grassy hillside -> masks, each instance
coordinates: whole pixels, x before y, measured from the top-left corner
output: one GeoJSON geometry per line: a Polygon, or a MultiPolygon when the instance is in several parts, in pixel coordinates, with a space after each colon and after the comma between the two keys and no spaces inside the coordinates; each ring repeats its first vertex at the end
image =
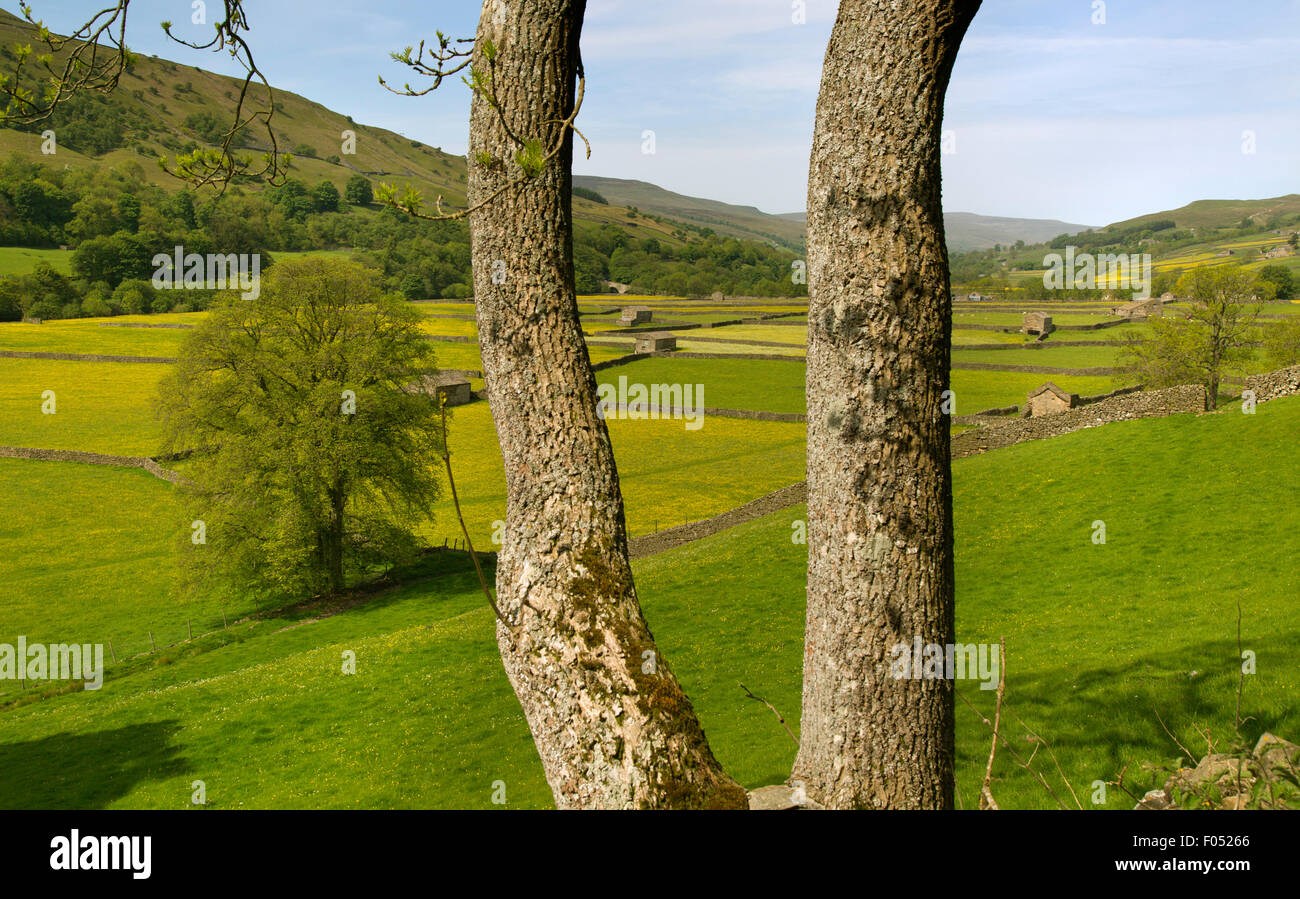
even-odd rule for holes
{"type": "MultiPolygon", "coordinates": [[[[420,188],[430,203],[440,194],[449,207],[463,207],[466,184],[466,160],[383,128],[367,125],[292,92],[276,89],[274,127],[280,153],[295,153],[289,174],[312,184],[328,179],[341,191],[350,175],[361,172],[373,181],[420,188]],[[355,133],[355,154],[343,153],[343,131],[355,133]]],[[[76,167],[98,164],[111,166],[130,159],[141,163],[145,176],[153,183],[173,190],[181,185],[153,163],[160,154],[170,158],[191,145],[210,144],[186,119],[207,113],[223,125],[232,119],[240,82],[236,79],[159,57],[141,56],[124,76],[117,90],[102,100],[122,110],[136,125],[128,130],[124,146],[96,155],[89,148],[60,143],[57,156],[61,164],[76,167]]],[[[592,225],[612,224],[631,236],[680,243],[674,234],[681,226],[641,217],[630,221],[626,209],[574,197],[575,219],[592,225]]],[[[50,162],[41,152],[40,126],[29,132],[0,127],[0,155],[50,162]]],[[[23,19],[0,9],[0,66],[12,69],[12,47],[34,42],[33,30],[23,19]]],[[[249,130],[249,152],[269,150],[265,130],[249,130]]],[[[265,90],[253,86],[250,103],[265,103],[265,90]]],[[[191,53],[190,61],[202,61],[201,54],[191,53]]]]}
{"type": "MultiPolygon", "coordinates": [[[[944,212],[945,241],[950,252],[957,253],[973,250],[991,248],[997,245],[1012,245],[1019,241],[1039,243],[1063,233],[1073,233],[1087,229],[1092,226],[1069,223],[1057,220],[1031,219],[982,215],[964,212],[944,212]]],[[[785,213],[778,217],[805,226],[806,213],[785,213]]]]}
{"type": "MultiPolygon", "coordinates": [[[[1127,764],[1132,789],[1148,786],[1140,763],[1173,760],[1184,745],[1203,745],[1205,727],[1219,741],[1231,730],[1236,684],[1236,602],[1243,605],[1243,645],[1257,653],[1260,673],[1247,678],[1242,706],[1247,734],[1300,732],[1300,672],[1292,661],[1300,650],[1300,582],[1290,562],[1300,522],[1300,487],[1273,474],[1288,467],[1300,419],[1300,397],[1266,403],[1254,417],[1229,414],[1125,422],[956,462],[958,638],[971,643],[1007,639],[1009,690],[1004,718],[1016,744],[1032,751],[1026,727],[1045,740],[1071,786],[1065,787],[1045,747],[1033,763],[1068,805],[1072,787],[1088,808],[1092,781],[1112,779],[1127,764]],[[1091,543],[1091,522],[1107,521],[1107,544],[1091,543]],[[1236,448],[1251,446],[1251,464],[1242,464],[1236,448]]],[[[9,774],[0,790],[1,807],[186,807],[195,778],[204,780],[212,807],[489,807],[494,781],[505,781],[509,807],[547,807],[549,798],[528,733],[497,659],[490,618],[461,559],[435,556],[407,582],[351,608],[300,607],[241,623],[178,649],[121,665],[99,693],[76,692],[0,710],[0,758],[9,774]],[[345,650],[357,653],[357,674],[342,675],[340,661],[345,650]]],[[[805,548],[790,540],[797,507],[635,564],[639,589],[654,633],[691,696],[720,760],[749,787],[785,778],[795,748],[767,711],[740,693],[738,680],[772,700],[793,723],[798,720],[805,548]]],[[[963,703],[958,706],[958,791],[961,804],[973,807],[988,748],[987,730],[963,703]]],[[[1003,807],[1052,807],[1055,801],[1034,778],[1000,753],[992,789],[1003,807]]],[[[122,561],[119,581],[147,571],[158,549],[157,536],[126,527],[143,555],[122,561]]],[[[987,714],[994,697],[965,681],[958,690],[987,714]]],[[[1134,801],[1112,787],[1106,807],[1128,807],[1134,801]]]]}
{"type": "MultiPolygon", "coordinates": [[[[1064,232],[1040,243],[953,254],[949,262],[954,284],[1010,297],[1026,292],[1041,292],[1045,258],[1073,246],[1077,253],[1149,255],[1153,263],[1154,294],[1172,289],[1179,273],[1198,266],[1236,264],[1255,271],[1267,265],[1279,265],[1300,277],[1300,250],[1287,253],[1285,248],[1300,230],[1300,193],[1280,197],[1255,200],[1202,200],[1178,209],[1149,214],[1101,228],[1077,233],[1064,232]],[[1285,255],[1266,259],[1263,253],[1280,249],[1285,255]]],[[[1099,277],[1097,287],[1102,290],[1117,286],[1099,277]]]]}
{"type": "Polygon", "coordinates": [[[1031,243],[1044,241],[1063,233],[1074,233],[1085,230],[1092,226],[1068,223],[1056,220],[1029,219],[988,216],[962,212],[944,212],[945,233],[950,251],[959,252],[971,249],[990,247],[997,244],[1010,245],[1019,240],[1031,243]]]}
{"type": "Polygon", "coordinates": [[[761,240],[795,249],[803,248],[805,228],[802,223],[764,213],[753,207],[738,206],[717,201],[681,195],[646,182],[585,175],[574,176],[574,185],[597,191],[615,206],[630,207],[711,228],[720,233],[747,239],[761,240]]]}
{"type": "Polygon", "coordinates": [[[1220,200],[1210,199],[1195,201],[1177,209],[1151,213],[1111,225],[1112,228],[1124,229],[1136,226],[1146,226],[1153,222],[1164,220],[1173,220],[1178,228],[1216,228],[1239,222],[1248,217],[1263,225],[1273,218],[1300,215],[1300,194],[1289,194],[1280,197],[1251,200],[1220,200]]]}

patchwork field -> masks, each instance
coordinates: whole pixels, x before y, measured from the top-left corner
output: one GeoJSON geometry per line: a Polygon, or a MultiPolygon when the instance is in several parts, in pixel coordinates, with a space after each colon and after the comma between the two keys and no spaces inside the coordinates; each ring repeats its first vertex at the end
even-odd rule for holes
{"type": "MultiPolygon", "coordinates": [[[[686,336],[677,338],[677,349],[682,352],[705,353],[720,353],[744,355],[759,354],[789,356],[806,356],[806,349],[802,344],[770,347],[764,347],[747,344],[693,340],[686,336]]],[[[718,333],[715,339],[722,339],[724,334],[718,333]]]]}
{"type": "Polygon", "coordinates": [[[182,329],[118,327],[96,320],[71,319],[50,321],[38,325],[15,322],[0,323],[0,350],[32,352],[49,352],[105,355],[174,357],[187,331],[182,329]]]}
{"type": "Polygon", "coordinates": [[[1006,407],[1014,405],[1023,406],[1028,393],[1050,380],[1069,393],[1076,393],[1082,396],[1095,395],[1108,392],[1118,386],[1110,376],[1098,376],[1048,375],[1032,373],[959,370],[952,371],[950,384],[956,399],[955,415],[971,414],[989,409],[1006,407]]]}
{"type": "Polygon", "coordinates": [[[1117,346],[1103,345],[1092,347],[1052,347],[1050,343],[1034,349],[994,350],[978,350],[974,349],[954,350],[952,357],[953,362],[971,362],[1001,364],[1046,366],[1077,369],[1100,367],[1113,367],[1122,348],[1117,346]]]}
{"type": "MultiPolygon", "coordinates": [[[[979,311],[953,311],[953,328],[959,328],[966,324],[992,325],[1019,328],[1024,320],[1021,312],[979,311]]],[[[1082,325],[1121,320],[1105,311],[1100,310],[1096,313],[1051,311],[1042,304],[1026,305],[1024,312],[1048,309],[1055,325],[1082,325]]]]}
{"type": "MultiPolygon", "coordinates": [[[[20,499],[0,521],[0,554],[9,591],[0,640],[113,642],[104,690],[49,694],[0,683],[0,807],[185,808],[193,779],[204,779],[212,807],[490,808],[493,781],[506,781],[509,808],[546,808],[551,800],[526,726],[497,658],[492,617],[461,554],[435,554],[399,574],[399,583],[356,604],[264,610],[237,600],[223,606],[181,595],[174,573],[174,548],[190,533],[174,487],[140,470],[0,458],[0,493],[20,499]],[[357,653],[357,675],[339,671],[344,650],[357,653]]],[[[1148,786],[1139,764],[1172,760],[1179,753],[1156,714],[1185,745],[1201,740],[1204,726],[1226,739],[1235,700],[1235,602],[1242,600],[1244,641],[1262,660],[1243,697],[1250,733],[1300,731],[1300,577],[1290,563],[1300,522],[1300,486],[1276,473],[1292,469],[1300,397],[1263,404],[1255,417],[1227,414],[1119,423],[954,462],[959,640],[1008,643],[1008,727],[1041,735],[1086,806],[1092,783],[1128,767],[1135,791],[1148,786]],[[1096,520],[1107,522],[1107,544],[1090,542],[1096,520]]],[[[720,760],[748,787],[786,778],[795,747],[767,710],[742,694],[738,680],[767,698],[798,725],[806,547],[790,540],[798,506],[635,563],[638,589],[657,638],[693,700],[720,760]]],[[[709,417],[698,431],[679,420],[609,419],[631,535],[638,536],[722,513],[805,477],[803,424],[709,417]]],[[[157,452],[156,386],[167,365],[0,358],[0,444],[144,455],[157,452]],[[57,414],[40,413],[44,390],[56,391],[57,414]]],[[[599,371],[601,384],[702,384],[705,406],[780,412],[803,412],[805,367],[795,362],[657,357],[599,371]]],[[[475,545],[486,550],[505,511],[504,472],[487,403],[452,409],[451,451],[467,525],[475,545]]],[[[0,349],[118,355],[175,355],[185,330],[108,327],[86,321],[0,326],[0,349]]],[[[1082,396],[1112,390],[1115,378],[955,370],[956,414],[1016,404],[1047,379],[1082,396]]],[[[1112,365],[1115,346],[960,350],[965,337],[1015,347],[1021,336],[957,330],[955,360],[1081,368],[1112,365]]],[[[973,806],[987,753],[988,733],[969,708],[958,704],[958,787],[961,804],[973,806]]],[[[993,788],[1002,807],[1051,807],[1057,803],[1034,777],[1000,754],[993,788]]],[[[804,352],[801,327],[754,325],[700,330],[698,336],[789,340],[788,355],[804,352]]],[[[474,342],[433,341],[442,367],[482,368],[474,342]]],[[[461,537],[448,497],[421,532],[435,546],[461,537]]],[[[680,349],[745,355],[772,349],[697,341],[682,331],[680,349]]],[[[427,318],[429,333],[473,335],[468,320],[427,318]]],[[[1034,762],[1068,805],[1074,800],[1044,751],[1034,762]]],[[[993,697],[967,682],[958,690],[987,714],[993,697]]],[[[593,362],[617,358],[632,348],[627,347],[590,347],[593,362]]],[[[135,321],[194,323],[202,314],[136,317],[135,321]]],[[[1020,315],[985,311],[969,315],[1014,326],[1020,315]]],[[[1112,789],[1106,807],[1131,807],[1132,799],[1112,789]]],[[[1114,339],[1133,325],[1100,332],[1066,332],[1114,339]]],[[[420,304],[455,315],[465,303],[420,304]]]]}
{"type": "MultiPolygon", "coordinates": [[[[699,430],[687,430],[684,420],[622,420],[611,417],[607,422],[618,461],[630,535],[636,536],[716,515],[803,478],[805,434],[803,424],[753,421],[712,417],[699,430]],[[743,481],[730,476],[738,469],[753,473],[743,481]]],[[[477,403],[453,409],[450,439],[454,470],[468,529],[475,545],[490,549],[494,521],[505,519],[505,475],[487,403],[477,403]]],[[[436,542],[461,537],[449,496],[443,496],[427,534],[436,542]]],[[[602,377],[632,367],[625,366],[599,373],[602,377]]],[[[676,364],[694,360],[671,360],[676,364]]]]}
{"type": "Polygon", "coordinates": [[[157,421],[157,385],[168,366],[159,364],[71,362],[41,359],[0,358],[0,445],[86,451],[109,454],[152,455],[158,451],[161,433],[157,421]],[[46,413],[48,391],[53,391],[54,413],[46,413]]]}
{"type": "Polygon", "coordinates": [[[704,407],[791,413],[803,412],[806,406],[804,397],[805,373],[802,363],[754,359],[728,359],[724,360],[656,357],[606,369],[597,373],[598,383],[617,388],[622,377],[629,384],[688,384],[694,386],[697,404],[702,394],[704,407]]]}

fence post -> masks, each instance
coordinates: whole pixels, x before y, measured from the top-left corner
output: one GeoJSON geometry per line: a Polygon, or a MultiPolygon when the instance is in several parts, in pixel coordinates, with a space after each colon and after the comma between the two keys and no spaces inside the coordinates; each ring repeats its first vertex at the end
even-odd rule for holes
{"type": "Polygon", "coordinates": [[[116,663],[117,661],[111,640],[108,641],[108,646],[110,650],[110,654],[113,662],[116,663]]]}
{"type": "Polygon", "coordinates": [[[153,635],[151,630],[147,631],[150,640],[151,646],[151,652],[156,651],[156,647],[153,635]]]}
{"type": "Polygon", "coordinates": [[[190,642],[193,639],[192,634],[192,626],[191,621],[187,619],[187,638],[190,642]]]}

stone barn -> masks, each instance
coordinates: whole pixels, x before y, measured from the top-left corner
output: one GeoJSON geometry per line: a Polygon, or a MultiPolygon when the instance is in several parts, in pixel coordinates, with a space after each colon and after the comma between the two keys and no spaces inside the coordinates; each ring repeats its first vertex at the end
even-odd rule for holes
{"type": "Polygon", "coordinates": [[[673,334],[666,332],[653,332],[637,336],[635,347],[635,353],[642,353],[667,352],[676,350],[676,339],[673,334]]]}
{"type": "Polygon", "coordinates": [[[1132,321],[1143,321],[1150,317],[1158,317],[1163,315],[1162,300],[1154,298],[1134,300],[1112,308],[1113,314],[1126,318],[1132,321]]]}
{"type": "Polygon", "coordinates": [[[1022,324],[1022,332],[1026,334],[1044,336],[1055,330],[1051,316],[1041,312],[1029,312],[1024,314],[1022,324]]]}
{"type": "Polygon", "coordinates": [[[1028,394],[1024,413],[1025,417],[1038,417],[1066,411],[1080,406],[1079,395],[1067,393],[1050,381],[1028,394]]]}
{"type": "Polygon", "coordinates": [[[451,372],[439,372],[423,376],[422,380],[424,392],[441,397],[442,402],[448,406],[464,405],[472,401],[473,397],[471,384],[464,376],[451,372]]]}
{"type": "Polygon", "coordinates": [[[652,311],[647,309],[638,307],[625,307],[622,311],[619,323],[625,326],[633,326],[652,322],[652,311]]]}

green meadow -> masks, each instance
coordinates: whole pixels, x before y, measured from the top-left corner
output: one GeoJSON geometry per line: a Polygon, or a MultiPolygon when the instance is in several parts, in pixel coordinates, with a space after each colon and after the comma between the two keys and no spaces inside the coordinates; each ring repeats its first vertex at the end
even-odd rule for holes
{"type": "Polygon", "coordinates": [[[952,355],[953,362],[972,362],[1002,364],[1044,366],[1076,369],[1115,366],[1122,347],[1110,345],[1079,347],[1042,345],[1042,348],[1029,349],[997,350],[955,349],[952,355]]]}
{"type": "Polygon", "coordinates": [[[119,327],[106,323],[113,321],[104,319],[67,319],[50,321],[39,324],[12,322],[0,323],[0,350],[31,352],[50,352],[98,355],[174,357],[187,333],[185,329],[119,327]]]}
{"type": "Polygon", "coordinates": [[[0,445],[83,451],[127,455],[151,455],[158,452],[161,434],[157,419],[157,384],[169,366],[157,363],[108,363],[35,359],[0,358],[0,445]],[[53,393],[53,412],[46,412],[49,391],[53,393]]]}
{"type": "MultiPolygon", "coordinates": [[[[199,779],[213,808],[490,808],[494,782],[505,781],[508,808],[549,808],[550,795],[525,724],[497,656],[492,618],[463,555],[434,553],[381,589],[285,609],[186,598],[176,585],[175,553],[190,531],[175,487],[140,470],[0,458],[0,494],[10,500],[0,530],[7,593],[0,640],[113,642],[105,686],[94,692],[0,684],[0,807],[185,808],[199,779]],[[341,672],[345,652],[356,653],[356,674],[341,672]]],[[[1006,809],[1091,804],[1092,784],[1125,770],[1135,792],[1155,785],[1143,762],[1171,762],[1187,747],[1230,738],[1237,681],[1236,614],[1241,601],[1243,643],[1260,661],[1242,696],[1247,735],[1300,733],[1300,579],[1292,563],[1300,530],[1300,487],[1292,476],[1300,397],[1262,404],[1254,416],[1226,413],[1117,423],[954,462],[959,641],[1008,643],[1008,690],[1003,724],[1056,794],[1000,751],[992,789],[1006,809]],[[1106,543],[1092,542],[1098,521],[1106,523],[1106,543]]],[[[787,777],[795,746],[766,708],[743,695],[740,681],[773,702],[796,728],[799,715],[806,548],[792,539],[799,506],[634,563],[640,596],[657,639],[692,698],[718,757],[749,788],[787,777]]],[[[680,419],[609,419],[631,536],[719,514],[805,477],[803,424],[708,417],[697,431],[680,419]]],[[[144,455],[157,452],[156,385],[167,366],[0,358],[0,444],[144,455]],[[55,391],[57,413],[41,414],[44,390],[55,391]]],[[[597,372],[599,383],[703,384],[706,406],[789,412],[804,411],[804,366],[788,361],[655,357],[597,372]]],[[[489,408],[479,401],[451,410],[450,448],[467,527],[476,546],[487,550],[505,509],[504,473],[489,408]]],[[[0,326],[0,349],[134,355],[174,355],[184,330],[107,327],[85,321],[0,326]]],[[[1116,378],[956,370],[951,374],[959,414],[1018,403],[1047,379],[1084,396],[1114,389],[1116,378]]],[[[954,351],[954,359],[1075,367],[1107,366],[1116,346],[954,351]]],[[[958,795],[964,807],[975,805],[990,735],[971,709],[958,702],[958,795]]],[[[421,532],[435,546],[462,536],[448,496],[421,532]]],[[[433,341],[443,368],[482,368],[475,343],[433,341]]],[[[802,328],[745,326],[702,330],[709,337],[781,331],[802,351],[802,328]]],[[[958,691],[988,715],[994,697],[971,682],[958,682],[958,691]]],[[[474,333],[469,320],[429,318],[430,333],[474,333]]],[[[698,342],[700,352],[753,352],[755,347],[698,342]]],[[[137,322],[196,322],[202,315],[134,317],[137,322]]],[[[1105,807],[1131,807],[1134,800],[1111,787],[1105,807]]],[[[619,348],[590,347],[593,362],[623,355],[619,348]]],[[[1018,336],[959,330],[990,344],[1018,336]]]]}
{"type": "Polygon", "coordinates": [[[46,264],[63,275],[71,275],[71,266],[72,250],[38,249],[19,247],[0,247],[0,276],[19,274],[26,274],[34,270],[38,264],[46,264]]]}
{"type": "MultiPolygon", "coordinates": [[[[699,430],[686,429],[684,419],[627,420],[611,417],[607,422],[619,465],[629,531],[633,537],[716,515],[804,478],[805,431],[802,424],[707,417],[699,430]],[[743,480],[731,475],[739,469],[752,473],[743,480]]],[[[503,465],[489,408],[484,402],[453,408],[449,439],[454,473],[467,526],[473,544],[490,549],[495,522],[506,518],[506,492],[503,465]]],[[[462,536],[448,493],[436,507],[436,518],[425,533],[436,543],[462,536]]],[[[623,372],[625,366],[598,373],[623,372]]]]}
{"type": "MultiPolygon", "coordinates": [[[[1007,643],[1008,689],[1003,726],[1030,752],[1029,731],[1045,741],[1033,764],[1065,804],[1091,806],[1092,782],[1112,779],[1127,765],[1133,790],[1149,785],[1139,763],[1172,761],[1180,752],[1164,726],[1185,746],[1230,735],[1237,680],[1236,613],[1241,601],[1244,643],[1260,660],[1242,695],[1248,733],[1300,729],[1300,583],[1290,562],[1300,517],[1300,486],[1276,473],[1287,468],[1300,418],[1300,398],[1265,403],[1254,417],[1225,414],[1119,423],[956,462],[958,640],[1007,643]],[[1246,440],[1255,448],[1255,465],[1240,465],[1234,448],[1246,440]],[[1106,544],[1091,540],[1097,520],[1106,521],[1106,544]]],[[[187,653],[113,675],[99,693],[77,692],[15,706],[0,714],[0,756],[10,774],[0,798],[4,807],[185,807],[194,778],[204,780],[212,807],[488,807],[493,781],[504,780],[510,807],[546,807],[550,800],[524,724],[496,657],[491,618],[461,560],[436,557],[410,581],[336,614],[301,608],[241,623],[196,642],[187,653]],[[356,652],[357,674],[342,675],[340,659],[356,652]]],[[[802,509],[795,507],[635,564],[639,590],[657,638],[692,698],[720,760],[748,787],[781,780],[787,773],[794,747],[767,709],[743,696],[738,681],[771,700],[794,723],[798,718],[804,548],[790,539],[802,509]]],[[[964,806],[973,807],[987,752],[988,733],[970,709],[958,703],[958,791],[964,806]]],[[[1003,807],[1053,807],[1057,799],[1003,752],[995,769],[994,792],[1003,807]]],[[[987,715],[994,697],[971,682],[958,682],[959,691],[987,715]]],[[[1126,807],[1134,801],[1112,787],[1106,806],[1126,807]]]]}
{"type": "MultiPolygon", "coordinates": [[[[950,386],[954,393],[956,405],[955,414],[966,415],[989,409],[1024,405],[1028,393],[1050,380],[1067,392],[1087,396],[1109,392],[1117,387],[1116,379],[1109,376],[1084,376],[956,369],[951,372],[950,386]]],[[[993,351],[997,357],[1014,355],[1009,352],[993,351]]]]}
{"type": "Polygon", "coordinates": [[[677,384],[703,385],[703,406],[715,408],[800,413],[805,409],[805,371],[801,364],[784,361],[753,359],[707,359],[655,357],[597,372],[598,383],[617,388],[622,377],[630,385],[677,384]]]}

